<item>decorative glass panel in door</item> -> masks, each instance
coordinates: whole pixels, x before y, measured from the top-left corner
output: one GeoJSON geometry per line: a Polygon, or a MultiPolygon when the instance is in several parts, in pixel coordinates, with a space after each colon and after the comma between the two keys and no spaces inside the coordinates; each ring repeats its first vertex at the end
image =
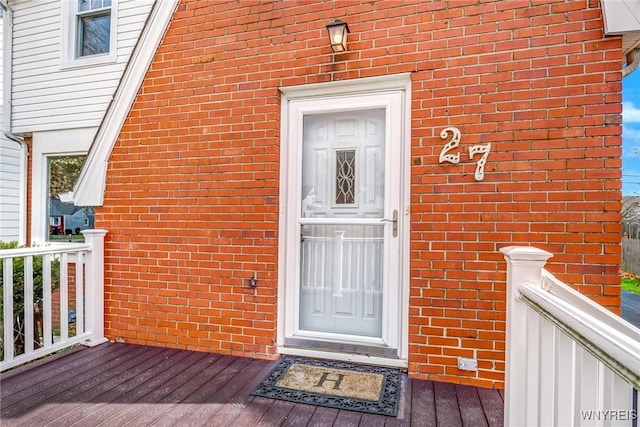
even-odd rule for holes
{"type": "Polygon", "coordinates": [[[381,338],[383,325],[383,272],[385,249],[385,109],[309,114],[303,116],[302,145],[300,227],[299,328],[325,337],[337,334],[353,336],[381,338]]]}

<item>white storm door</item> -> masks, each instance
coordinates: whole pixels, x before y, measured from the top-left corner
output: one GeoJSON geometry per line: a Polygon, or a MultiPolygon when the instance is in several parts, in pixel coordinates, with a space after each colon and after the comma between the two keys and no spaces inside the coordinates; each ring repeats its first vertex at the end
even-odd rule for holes
{"type": "Polygon", "coordinates": [[[383,349],[379,354],[396,357],[400,338],[400,263],[399,228],[402,220],[400,198],[402,192],[401,153],[401,94],[361,95],[332,100],[295,101],[291,103],[291,157],[298,163],[290,170],[295,171],[287,209],[289,241],[296,251],[288,251],[287,267],[289,276],[285,334],[285,344],[329,351],[348,348],[351,352],[371,353],[372,349],[383,349]]]}

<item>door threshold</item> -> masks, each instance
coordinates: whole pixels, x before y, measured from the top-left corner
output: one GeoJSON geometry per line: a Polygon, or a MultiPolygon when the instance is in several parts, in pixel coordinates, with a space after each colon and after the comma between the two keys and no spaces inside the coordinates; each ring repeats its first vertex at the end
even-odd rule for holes
{"type": "Polygon", "coordinates": [[[381,339],[377,339],[373,342],[362,342],[338,340],[328,338],[324,339],[312,337],[306,337],[302,338],[296,337],[291,338],[285,338],[284,343],[284,347],[290,347],[334,353],[343,353],[355,355],[361,355],[369,357],[378,357],[394,359],[398,359],[398,349],[383,345],[381,339]],[[374,342],[379,340],[381,343],[374,342]]]}
{"type": "Polygon", "coordinates": [[[339,361],[365,364],[370,365],[397,368],[407,368],[408,364],[407,360],[368,355],[326,351],[314,349],[309,349],[292,347],[278,346],[276,350],[280,354],[285,355],[305,357],[339,361]]]}

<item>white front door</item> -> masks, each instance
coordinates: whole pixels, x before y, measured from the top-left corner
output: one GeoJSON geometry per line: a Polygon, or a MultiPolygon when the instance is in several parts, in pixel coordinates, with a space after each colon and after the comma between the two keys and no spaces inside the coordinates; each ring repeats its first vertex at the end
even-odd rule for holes
{"type": "Polygon", "coordinates": [[[406,217],[402,202],[404,190],[403,157],[403,94],[399,92],[289,101],[286,107],[288,111],[287,150],[282,178],[286,180],[286,193],[281,231],[288,237],[281,239],[283,262],[285,301],[281,306],[284,334],[280,347],[281,352],[296,354],[297,350],[374,356],[385,358],[399,358],[403,324],[402,245],[406,217]]]}
{"type": "MultiPolygon", "coordinates": [[[[377,109],[306,115],[303,119],[301,201],[299,224],[300,230],[299,326],[301,330],[330,335],[337,334],[382,338],[383,269],[385,246],[385,172],[385,110],[377,109]]],[[[391,249],[394,239],[387,239],[387,246],[391,249]]]]}

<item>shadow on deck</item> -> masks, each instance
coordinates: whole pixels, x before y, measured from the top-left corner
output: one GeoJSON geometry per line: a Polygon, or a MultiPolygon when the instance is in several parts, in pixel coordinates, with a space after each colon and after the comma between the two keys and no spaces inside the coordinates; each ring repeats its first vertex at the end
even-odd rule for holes
{"type": "Polygon", "coordinates": [[[30,367],[4,373],[0,377],[0,424],[5,427],[17,425],[32,426],[99,426],[170,425],[201,426],[368,426],[503,426],[503,396],[501,391],[444,383],[409,379],[405,374],[402,379],[402,393],[397,417],[388,417],[307,405],[250,396],[250,391],[268,373],[276,362],[197,352],[115,343],[106,343],[93,348],[85,348],[30,367]]]}

